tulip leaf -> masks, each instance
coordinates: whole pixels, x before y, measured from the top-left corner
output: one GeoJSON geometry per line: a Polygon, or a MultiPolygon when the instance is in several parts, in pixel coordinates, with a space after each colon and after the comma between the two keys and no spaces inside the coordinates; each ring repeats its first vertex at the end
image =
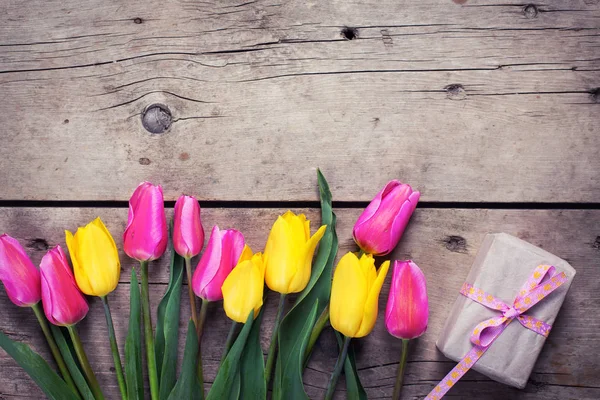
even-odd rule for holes
{"type": "Polygon", "coordinates": [[[157,311],[157,317],[155,346],[158,374],[160,378],[159,385],[159,398],[163,400],[167,398],[175,385],[176,381],[176,372],[178,353],[180,306],[181,290],[184,272],[184,259],[180,256],[172,248],[171,253],[170,276],[167,290],[160,302],[157,311]]]}
{"type": "Polygon", "coordinates": [[[336,232],[336,218],[332,208],[332,196],[327,182],[321,171],[317,170],[321,204],[321,222],[328,227],[320,242],[313,266],[310,280],[306,288],[299,295],[294,306],[283,319],[280,327],[279,340],[279,350],[276,367],[273,389],[273,399],[308,399],[302,385],[302,375],[304,368],[304,354],[298,355],[300,348],[304,352],[310,338],[310,334],[316,320],[316,316],[321,314],[329,302],[333,266],[338,248],[338,240],[336,232]],[[308,335],[302,335],[304,328],[308,329],[308,335]],[[309,318],[315,309],[315,318],[309,318]],[[283,388],[298,388],[292,391],[283,388]]]}
{"type": "Polygon", "coordinates": [[[144,392],[142,368],[141,329],[142,322],[141,317],[141,307],[140,292],[136,272],[132,270],[130,286],[130,310],[128,332],[126,339],[125,350],[125,370],[127,391],[129,400],[144,400],[144,392]]]}
{"type": "Polygon", "coordinates": [[[94,397],[74,355],[70,345],[69,344],[62,331],[59,327],[49,323],[53,336],[61,354],[77,388],[81,394],[84,400],[94,400],[94,397]]]}
{"type": "Polygon", "coordinates": [[[264,377],[265,369],[263,354],[260,342],[260,329],[264,308],[262,308],[259,314],[252,324],[248,339],[242,353],[240,367],[240,384],[238,385],[245,398],[257,400],[266,399],[267,391],[264,377]]]}
{"type": "Polygon", "coordinates": [[[41,356],[36,353],[26,344],[13,341],[0,331],[0,346],[18,363],[40,388],[50,400],[77,400],[77,396],[69,386],[65,382],[50,366],[41,356]]]}
{"type": "MultiPolygon", "coordinates": [[[[207,400],[213,400],[230,399],[232,392],[235,392],[235,382],[240,372],[240,365],[241,357],[249,336],[254,321],[253,320],[254,311],[251,310],[246,322],[236,340],[220,366],[216,377],[206,399],[207,400]]],[[[264,380],[264,373],[261,379],[264,380]]]]}
{"type": "MultiPolygon", "coordinates": [[[[367,400],[367,395],[361,383],[356,366],[354,349],[351,343],[344,366],[344,371],[346,382],[346,394],[348,400],[367,400]]],[[[340,352],[343,345],[343,337],[339,332],[335,331],[335,332],[340,352]]]]}
{"type": "Polygon", "coordinates": [[[198,337],[196,331],[193,321],[190,319],[188,323],[187,333],[183,361],[179,378],[173,389],[168,397],[168,400],[201,400],[203,396],[197,374],[198,337]]]}

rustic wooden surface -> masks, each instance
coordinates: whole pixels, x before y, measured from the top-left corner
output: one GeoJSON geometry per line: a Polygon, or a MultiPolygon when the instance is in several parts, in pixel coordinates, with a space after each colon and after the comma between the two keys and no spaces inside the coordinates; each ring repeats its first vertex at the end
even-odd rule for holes
{"type": "MultiPolygon", "coordinates": [[[[598,261],[600,254],[599,210],[549,210],[417,209],[400,245],[391,256],[396,259],[414,258],[427,275],[431,310],[430,323],[426,334],[415,342],[410,355],[403,399],[422,398],[454,365],[436,350],[435,341],[442,328],[446,315],[466,276],[481,241],[487,232],[506,232],[523,238],[566,259],[577,269],[578,273],[526,389],[521,391],[494,382],[475,372],[470,372],[451,392],[454,397],[537,399],[594,399],[600,397],[598,374],[600,363],[595,351],[600,344],[600,325],[597,318],[600,301],[600,281],[598,277],[598,261]]],[[[64,243],[63,229],[74,227],[100,215],[121,245],[120,234],[125,227],[127,210],[123,208],[0,208],[0,230],[11,229],[11,233],[25,244],[34,261],[38,263],[48,246],[64,243]]],[[[370,399],[390,398],[401,344],[388,334],[381,316],[373,332],[366,338],[355,341],[358,367],[370,399]]],[[[98,373],[101,386],[115,399],[118,391],[114,377],[101,304],[92,299],[90,314],[79,326],[92,363],[98,373]]],[[[270,224],[284,209],[203,209],[205,225],[218,224],[221,228],[235,226],[244,232],[248,243],[257,250],[264,246],[270,224]]],[[[47,352],[31,311],[14,307],[2,291],[0,295],[0,325],[11,337],[31,343],[47,357],[47,352]]],[[[304,377],[307,391],[312,398],[321,398],[337,354],[332,330],[326,330],[319,342],[304,377]]],[[[204,339],[204,363],[207,382],[212,382],[229,324],[219,304],[210,308],[208,330],[204,339]]],[[[0,399],[40,397],[40,391],[12,360],[3,355],[0,359],[0,399]]],[[[127,324],[129,275],[134,262],[121,253],[123,269],[120,285],[115,293],[110,295],[119,343],[123,347],[127,324]]],[[[352,225],[361,211],[357,209],[338,209],[340,254],[355,248],[351,238],[352,225]]],[[[155,307],[164,292],[168,278],[168,254],[151,266],[151,303],[155,307]]],[[[277,296],[269,296],[263,327],[263,348],[265,353],[276,310],[277,296]]],[[[182,300],[181,329],[186,325],[189,305],[182,300]]],[[[317,224],[319,219],[319,209],[297,209],[306,213],[317,224]]],[[[389,277],[380,297],[380,310],[384,309],[389,287],[389,277]]],[[[339,398],[344,398],[342,383],[339,398]]],[[[180,337],[181,350],[184,338],[180,337]]]]}
{"type": "MultiPolygon", "coordinates": [[[[163,184],[166,200],[173,201],[183,192],[196,195],[202,202],[207,233],[212,224],[240,229],[254,249],[262,248],[273,219],[290,206],[318,221],[315,169],[320,166],[331,184],[339,220],[340,253],[354,249],[350,230],[362,207],[390,178],[407,181],[422,192],[422,200],[393,258],[414,258],[428,276],[431,305],[430,329],[411,349],[403,399],[422,398],[453,365],[436,350],[434,342],[485,233],[509,232],[568,260],[579,272],[525,391],[510,389],[471,371],[447,397],[495,399],[600,399],[600,362],[596,354],[600,344],[600,173],[600,0],[545,1],[529,4],[513,0],[405,0],[317,1],[64,0],[44,1],[7,0],[0,2],[0,229],[23,242],[37,264],[48,247],[64,242],[63,229],[74,229],[100,214],[119,242],[127,217],[126,201],[140,180],[163,184]],[[142,112],[155,102],[166,106],[173,117],[167,132],[153,135],[142,126],[142,112]]],[[[370,399],[390,398],[400,345],[388,335],[380,318],[372,335],[355,342],[360,373],[370,399]]],[[[100,304],[92,299],[90,316],[79,325],[107,397],[118,398],[100,304]]],[[[49,356],[29,311],[13,306],[0,289],[0,329],[49,356]]],[[[330,329],[321,338],[304,377],[310,398],[320,398],[337,355],[330,329]]],[[[0,349],[0,399],[39,399],[42,393],[11,359],[0,349]]],[[[228,323],[219,305],[213,306],[204,346],[206,379],[212,382],[228,323]]],[[[120,286],[111,297],[121,347],[125,336],[129,274],[134,263],[121,253],[123,272],[120,286]]],[[[156,307],[168,280],[167,255],[151,268],[152,304],[156,307]]],[[[262,347],[266,348],[277,300],[271,296],[266,306],[262,347]]],[[[389,286],[389,277],[379,302],[383,307],[389,286]]],[[[182,316],[188,315],[188,304],[182,300],[182,316]]]]}

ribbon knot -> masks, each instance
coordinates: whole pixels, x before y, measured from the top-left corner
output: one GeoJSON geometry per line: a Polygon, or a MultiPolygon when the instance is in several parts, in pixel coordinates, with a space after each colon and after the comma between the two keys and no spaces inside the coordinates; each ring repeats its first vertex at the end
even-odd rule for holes
{"type": "Polygon", "coordinates": [[[502,314],[479,323],[474,329],[471,335],[471,342],[475,345],[465,356],[428,395],[425,400],[440,400],[456,382],[482,357],[484,353],[514,319],[518,320],[522,326],[539,334],[547,337],[551,329],[551,325],[523,313],[539,302],[568,280],[564,272],[557,274],[554,266],[540,265],[534,271],[519,292],[511,306],[480,289],[474,287],[468,283],[464,283],[459,293],[484,306],[498,311],[502,314]]]}

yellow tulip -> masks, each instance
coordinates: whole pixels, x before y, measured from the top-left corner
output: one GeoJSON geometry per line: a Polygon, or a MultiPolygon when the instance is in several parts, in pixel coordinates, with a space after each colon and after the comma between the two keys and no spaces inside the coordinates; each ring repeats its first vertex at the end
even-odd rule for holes
{"type": "Polygon", "coordinates": [[[279,216],[271,229],[265,248],[264,259],[266,267],[265,278],[267,286],[271,289],[282,294],[295,293],[303,290],[309,282],[313,255],[318,243],[325,233],[326,225],[321,226],[314,235],[310,237],[310,221],[306,219],[304,214],[296,215],[289,210],[283,216],[279,216]]]}
{"type": "Polygon", "coordinates": [[[115,289],[118,283],[120,275],[120,263],[117,248],[111,235],[99,217],[83,227],[79,227],[74,236],[70,231],[65,231],[67,244],[72,262],[76,282],[80,290],[87,295],[104,297],[115,289]]]}
{"type": "Polygon", "coordinates": [[[377,273],[373,256],[365,253],[360,259],[353,253],[349,252],[341,258],[335,270],[332,285],[330,305],[330,319],[332,327],[347,337],[356,338],[366,336],[373,329],[378,313],[378,297],[389,268],[390,262],[385,260],[377,273]]]}
{"type": "Polygon", "coordinates": [[[229,274],[225,280],[221,288],[223,295],[223,306],[227,316],[234,321],[241,323],[245,323],[250,312],[254,309],[254,318],[256,318],[263,304],[264,276],[265,270],[262,253],[257,253],[253,255],[250,247],[246,245],[237,265],[229,274]]]}

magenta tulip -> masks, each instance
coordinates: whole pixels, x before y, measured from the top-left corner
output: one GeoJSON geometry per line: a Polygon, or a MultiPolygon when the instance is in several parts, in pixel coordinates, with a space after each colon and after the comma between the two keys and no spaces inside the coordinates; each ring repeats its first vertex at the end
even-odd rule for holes
{"type": "Polygon", "coordinates": [[[395,261],[393,269],[393,275],[386,310],[385,320],[387,328],[390,334],[398,338],[405,339],[412,339],[421,336],[427,328],[429,311],[425,277],[422,271],[414,262],[410,261],[395,261]]]}
{"type": "Polygon", "coordinates": [[[164,204],[162,188],[160,185],[155,186],[148,182],[143,182],[136,189],[130,199],[129,206],[128,222],[124,234],[124,250],[127,255],[139,261],[151,261],[160,257],[166,249],[168,240],[166,216],[164,210],[164,204]]]}
{"type": "Polygon", "coordinates": [[[204,244],[204,230],[202,225],[200,216],[201,210],[198,201],[192,196],[181,195],[176,202],[174,209],[173,244],[175,251],[184,258],[190,258],[199,254],[204,244]]]}
{"type": "Polygon", "coordinates": [[[379,192],[359,217],[353,229],[353,235],[356,242],[364,252],[376,255],[385,255],[391,252],[397,245],[419,200],[420,193],[412,189],[410,185],[401,183],[396,180],[392,180],[379,192]]]}
{"type": "Polygon", "coordinates": [[[223,299],[223,296],[221,288],[225,280],[233,268],[235,267],[242,252],[245,244],[244,237],[239,231],[231,229],[224,230],[220,230],[218,226],[214,226],[205,251],[200,260],[194,273],[192,281],[193,290],[197,296],[205,300],[212,301],[217,301],[223,299]]]}
{"type": "Polygon", "coordinates": [[[20,307],[27,307],[32,306],[40,301],[41,297],[41,291],[40,272],[33,264],[20,244],[17,240],[5,234],[0,236],[0,280],[4,285],[9,299],[16,305],[20,307]]]}
{"type": "Polygon", "coordinates": [[[58,245],[46,253],[40,263],[42,301],[44,312],[47,318],[52,324],[62,326],[69,326],[75,324],[83,319],[86,315],[88,311],[88,305],[83,295],[80,291],[74,279],[74,277],[65,255],[60,245],[58,245]]]}

